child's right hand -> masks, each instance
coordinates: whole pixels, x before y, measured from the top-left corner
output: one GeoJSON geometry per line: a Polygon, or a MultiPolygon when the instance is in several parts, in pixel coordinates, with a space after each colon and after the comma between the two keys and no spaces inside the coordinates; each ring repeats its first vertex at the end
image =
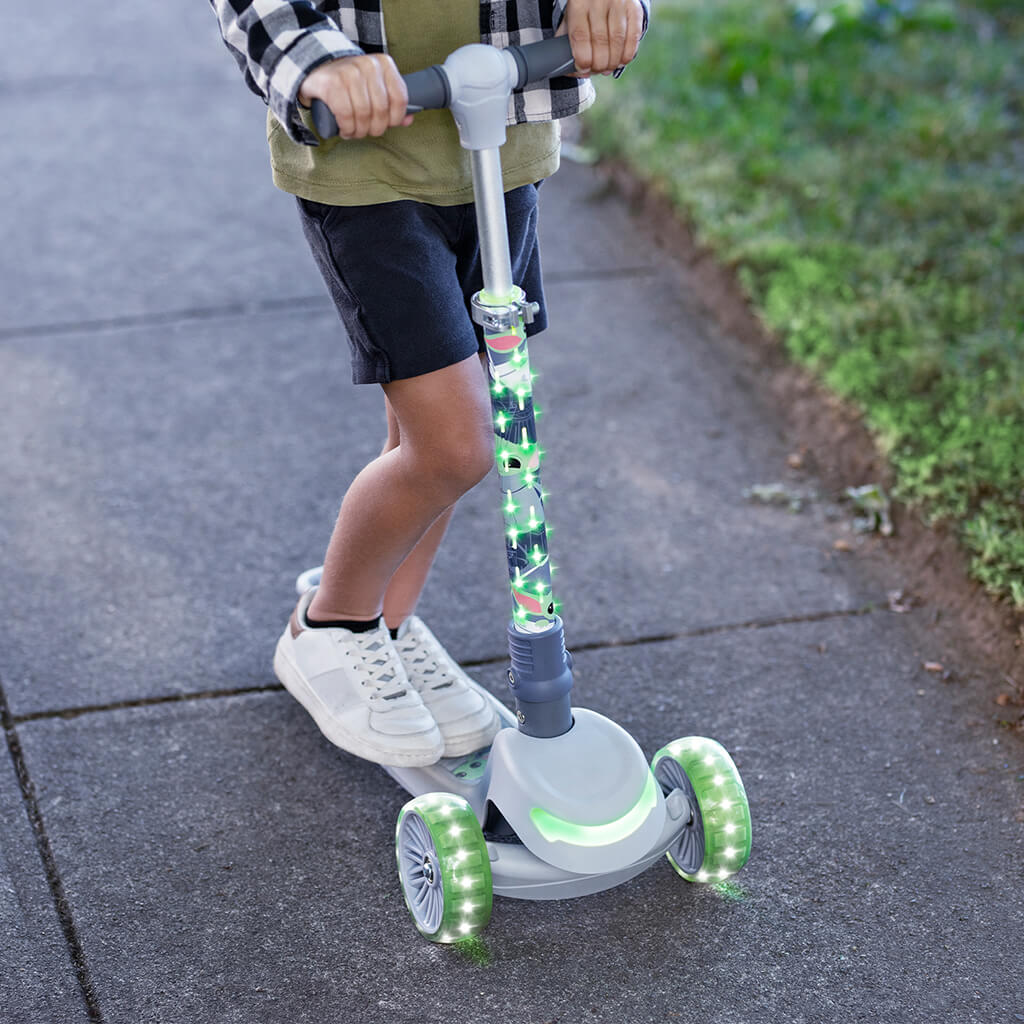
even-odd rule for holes
{"type": "Polygon", "coordinates": [[[408,95],[405,84],[392,58],[385,54],[368,54],[339,58],[316,67],[302,82],[298,94],[299,102],[308,107],[314,99],[320,99],[329,107],[338,124],[340,138],[347,139],[380,136],[390,127],[412,124],[412,115],[407,115],[408,95]]]}

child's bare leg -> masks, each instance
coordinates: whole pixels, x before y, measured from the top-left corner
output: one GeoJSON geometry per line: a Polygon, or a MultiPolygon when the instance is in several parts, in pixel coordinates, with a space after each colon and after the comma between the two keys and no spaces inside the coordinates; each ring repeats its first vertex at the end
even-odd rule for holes
{"type": "Polygon", "coordinates": [[[393,578],[400,580],[388,606],[392,614],[409,614],[408,601],[418,596],[456,500],[485,476],[493,462],[493,438],[485,374],[476,355],[450,367],[383,386],[397,428],[398,444],[387,449],[360,472],[346,493],[325,559],[323,577],[308,613],[316,620],[373,619],[382,614],[393,578]]]}
{"type": "MultiPolygon", "coordinates": [[[[438,517],[392,577],[384,597],[383,612],[386,624],[391,629],[396,629],[415,609],[455,508],[451,507],[438,517]]],[[[385,452],[398,446],[401,440],[401,432],[398,419],[385,395],[388,435],[384,447],[385,452]]],[[[486,378],[487,356],[481,356],[481,363],[486,378]]],[[[489,442],[493,453],[493,436],[489,442]]]]}
{"type": "MultiPolygon", "coordinates": [[[[414,611],[448,526],[454,509],[451,507],[440,515],[428,529],[419,542],[391,578],[383,602],[383,612],[386,625],[391,629],[396,629],[414,611]]],[[[388,433],[383,452],[397,448],[401,440],[401,432],[397,417],[385,395],[385,401],[388,433]]]]}

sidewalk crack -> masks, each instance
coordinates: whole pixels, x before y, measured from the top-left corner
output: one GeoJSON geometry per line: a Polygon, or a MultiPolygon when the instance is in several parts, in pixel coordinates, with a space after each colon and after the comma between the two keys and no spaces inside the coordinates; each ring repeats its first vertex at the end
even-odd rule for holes
{"type": "Polygon", "coordinates": [[[21,744],[2,684],[0,682],[0,727],[4,733],[23,801],[67,947],[72,966],[86,1007],[89,1021],[95,1024],[103,1024],[103,1017],[91,978],[83,947],[73,917],[69,901],[59,872],[21,744]]]}
{"type": "MultiPolygon", "coordinates": [[[[587,641],[569,644],[573,653],[657,644],[743,630],[774,628],[780,626],[826,621],[831,619],[859,617],[877,611],[884,610],[884,605],[870,603],[854,609],[842,609],[803,613],[796,615],[757,618],[734,623],[719,623],[671,632],[643,635],[634,637],[587,641]]],[[[488,666],[507,660],[507,654],[459,662],[463,668],[474,668],[488,666]]]]}
{"type": "Polygon", "coordinates": [[[90,714],[156,706],[194,701],[283,691],[283,687],[278,683],[187,692],[113,701],[101,704],[81,705],[62,708],[40,710],[10,717],[11,725],[15,726],[31,722],[55,719],[69,720],[85,715],[90,714]]]}
{"type": "Polygon", "coordinates": [[[207,307],[192,307],[180,309],[121,315],[91,320],[70,321],[36,324],[0,328],[0,340],[72,334],[90,334],[119,329],[173,326],[189,322],[272,314],[283,312],[298,313],[320,313],[330,311],[329,301],[326,294],[310,295],[252,301],[243,301],[207,307]]]}

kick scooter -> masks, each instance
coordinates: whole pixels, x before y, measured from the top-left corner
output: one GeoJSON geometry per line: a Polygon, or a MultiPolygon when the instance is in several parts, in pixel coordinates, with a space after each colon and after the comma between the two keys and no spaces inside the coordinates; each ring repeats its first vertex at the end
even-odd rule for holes
{"type": "MultiPolygon", "coordinates": [[[[396,831],[398,872],[406,904],[421,934],[435,942],[454,942],[475,935],[489,923],[493,894],[522,899],[559,899],[599,892],[634,877],[664,855],[683,878],[693,882],[720,882],[740,869],[750,856],[750,810],[741,777],[726,750],[712,738],[686,737],[666,744],[649,763],[636,741],[616,723],[592,711],[571,705],[572,663],[553,595],[540,475],[542,452],[538,444],[525,327],[536,311],[512,280],[499,150],[505,139],[505,117],[511,91],[573,67],[567,36],[502,50],[478,43],[458,49],[440,65],[406,76],[410,112],[448,108],[454,116],[462,146],[470,152],[484,287],[472,300],[473,318],[482,325],[486,344],[513,613],[507,628],[511,663],[507,675],[515,713],[489,694],[503,724],[489,748],[422,768],[386,767],[387,773],[413,796],[399,814],[396,831]]],[[[314,100],[313,120],[322,139],[338,131],[328,107],[314,100]]],[[[300,593],[319,582],[320,569],[303,572],[296,584],[300,593]]]]}

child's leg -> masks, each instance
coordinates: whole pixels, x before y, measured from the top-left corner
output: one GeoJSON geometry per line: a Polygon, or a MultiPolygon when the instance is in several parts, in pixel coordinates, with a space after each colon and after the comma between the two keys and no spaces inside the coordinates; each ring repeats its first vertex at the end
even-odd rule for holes
{"type": "Polygon", "coordinates": [[[308,612],[313,620],[372,619],[382,614],[392,581],[398,579],[388,610],[405,618],[417,598],[454,503],[489,472],[493,461],[493,441],[486,378],[477,355],[440,370],[382,385],[397,426],[398,445],[387,449],[359,473],[347,492],[325,557],[323,578],[308,612]]]}
{"type": "MultiPolygon", "coordinates": [[[[432,524],[392,577],[384,597],[383,607],[385,621],[389,629],[394,630],[414,611],[452,516],[453,508],[449,508],[432,524]]],[[[387,435],[382,454],[400,446],[401,432],[397,417],[385,395],[385,407],[387,422],[387,435]]]]}

